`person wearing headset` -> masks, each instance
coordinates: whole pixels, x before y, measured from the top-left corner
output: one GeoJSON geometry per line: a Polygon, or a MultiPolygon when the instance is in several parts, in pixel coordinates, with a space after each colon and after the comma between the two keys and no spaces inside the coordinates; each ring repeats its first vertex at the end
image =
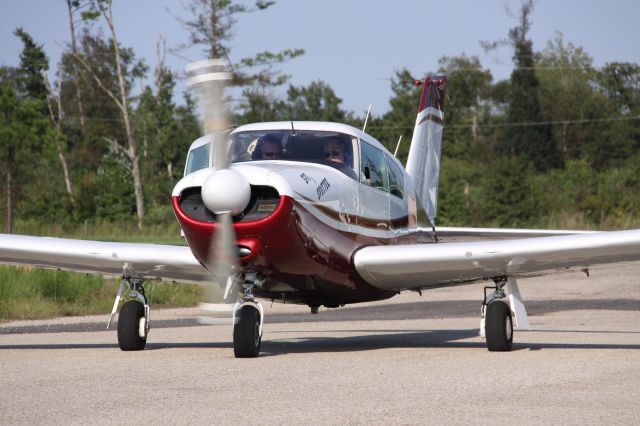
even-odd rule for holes
{"type": "Polygon", "coordinates": [[[267,134],[259,138],[259,139],[254,150],[251,155],[251,160],[273,160],[282,159],[282,146],[278,137],[272,134],[267,134]]]}
{"type": "Polygon", "coordinates": [[[332,136],[325,140],[322,147],[322,151],[323,159],[331,165],[346,174],[353,179],[357,179],[356,173],[353,169],[350,154],[347,149],[347,145],[345,140],[336,136],[332,136]]]}

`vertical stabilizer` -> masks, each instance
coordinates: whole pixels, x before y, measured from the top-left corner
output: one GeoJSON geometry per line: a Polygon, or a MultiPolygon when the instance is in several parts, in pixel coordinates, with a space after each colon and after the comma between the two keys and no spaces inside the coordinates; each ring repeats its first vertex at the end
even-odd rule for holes
{"type": "Polygon", "coordinates": [[[442,76],[428,77],[422,81],[416,81],[416,84],[421,84],[423,89],[408,157],[406,170],[413,180],[417,196],[429,218],[432,227],[435,227],[435,221],[437,210],[437,202],[444,113],[444,102],[447,76],[442,76]]]}

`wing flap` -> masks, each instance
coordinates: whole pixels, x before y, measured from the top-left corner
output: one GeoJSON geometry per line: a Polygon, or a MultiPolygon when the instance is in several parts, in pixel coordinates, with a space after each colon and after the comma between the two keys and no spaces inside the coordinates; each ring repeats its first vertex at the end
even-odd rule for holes
{"type": "MultiPolygon", "coordinates": [[[[438,238],[451,240],[462,239],[505,239],[524,238],[554,236],[580,234],[587,234],[596,233],[597,231],[563,230],[520,229],[512,228],[479,228],[457,227],[436,227],[436,233],[438,238]]],[[[420,228],[424,232],[431,232],[430,228],[420,228]]]]}
{"type": "Polygon", "coordinates": [[[459,283],[500,276],[513,276],[570,267],[635,260],[640,259],[640,230],[606,232],[533,238],[489,241],[365,247],[355,253],[353,260],[355,268],[362,277],[373,286],[387,290],[400,290],[412,288],[425,288],[459,283]]]}
{"type": "Polygon", "coordinates": [[[179,246],[155,244],[107,242],[44,237],[0,234],[0,264],[22,265],[121,276],[126,263],[137,276],[146,278],[188,282],[201,282],[205,271],[186,246],[179,246]]]}

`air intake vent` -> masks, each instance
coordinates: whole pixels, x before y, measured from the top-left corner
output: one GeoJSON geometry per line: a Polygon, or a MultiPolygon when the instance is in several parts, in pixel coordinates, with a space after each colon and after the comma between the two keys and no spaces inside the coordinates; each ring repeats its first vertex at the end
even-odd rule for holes
{"type": "MultiPolygon", "coordinates": [[[[266,186],[257,186],[251,185],[251,198],[247,208],[239,215],[233,217],[234,222],[243,222],[259,220],[268,216],[277,208],[280,200],[278,192],[274,188],[266,186]]],[[[207,209],[202,200],[200,187],[192,187],[184,190],[180,197],[180,205],[184,213],[192,219],[204,222],[216,222],[216,215],[207,209]]]]}

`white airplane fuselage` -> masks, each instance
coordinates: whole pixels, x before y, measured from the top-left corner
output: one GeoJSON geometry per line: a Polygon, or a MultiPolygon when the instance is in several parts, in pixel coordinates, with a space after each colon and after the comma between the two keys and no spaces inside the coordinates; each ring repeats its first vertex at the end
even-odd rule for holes
{"type": "MultiPolygon", "coordinates": [[[[285,139],[291,137],[308,138],[307,144],[313,145],[317,134],[321,141],[325,135],[339,134],[353,142],[351,164],[349,171],[329,161],[301,161],[295,158],[244,161],[231,164],[230,168],[242,174],[251,184],[252,199],[242,215],[234,217],[234,228],[240,253],[239,261],[244,271],[256,272],[267,278],[263,286],[254,290],[256,296],[270,299],[285,300],[311,305],[333,307],[348,303],[385,299],[396,294],[370,286],[355,271],[352,264],[353,254],[362,246],[416,243],[417,239],[416,201],[408,177],[399,162],[377,141],[370,136],[352,127],[334,123],[302,122],[248,124],[239,128],[230,135],[276,134],[285,139]],[[380,159],[379,176],[366,178],[362,165],[380,159]],[[371,180],[381,176],[381,187],[374,187],[371,180]],[[396,174],[390,177],[392,168],[396,174]]],[[[213,235],[217,227],[215,215],[207,211],[201,200],[200,193],[203,182],[213,172],[209,167],[186,175],[173,190],[173,207],[188,244],[197,259],[206,266],[213,235]]]]}

